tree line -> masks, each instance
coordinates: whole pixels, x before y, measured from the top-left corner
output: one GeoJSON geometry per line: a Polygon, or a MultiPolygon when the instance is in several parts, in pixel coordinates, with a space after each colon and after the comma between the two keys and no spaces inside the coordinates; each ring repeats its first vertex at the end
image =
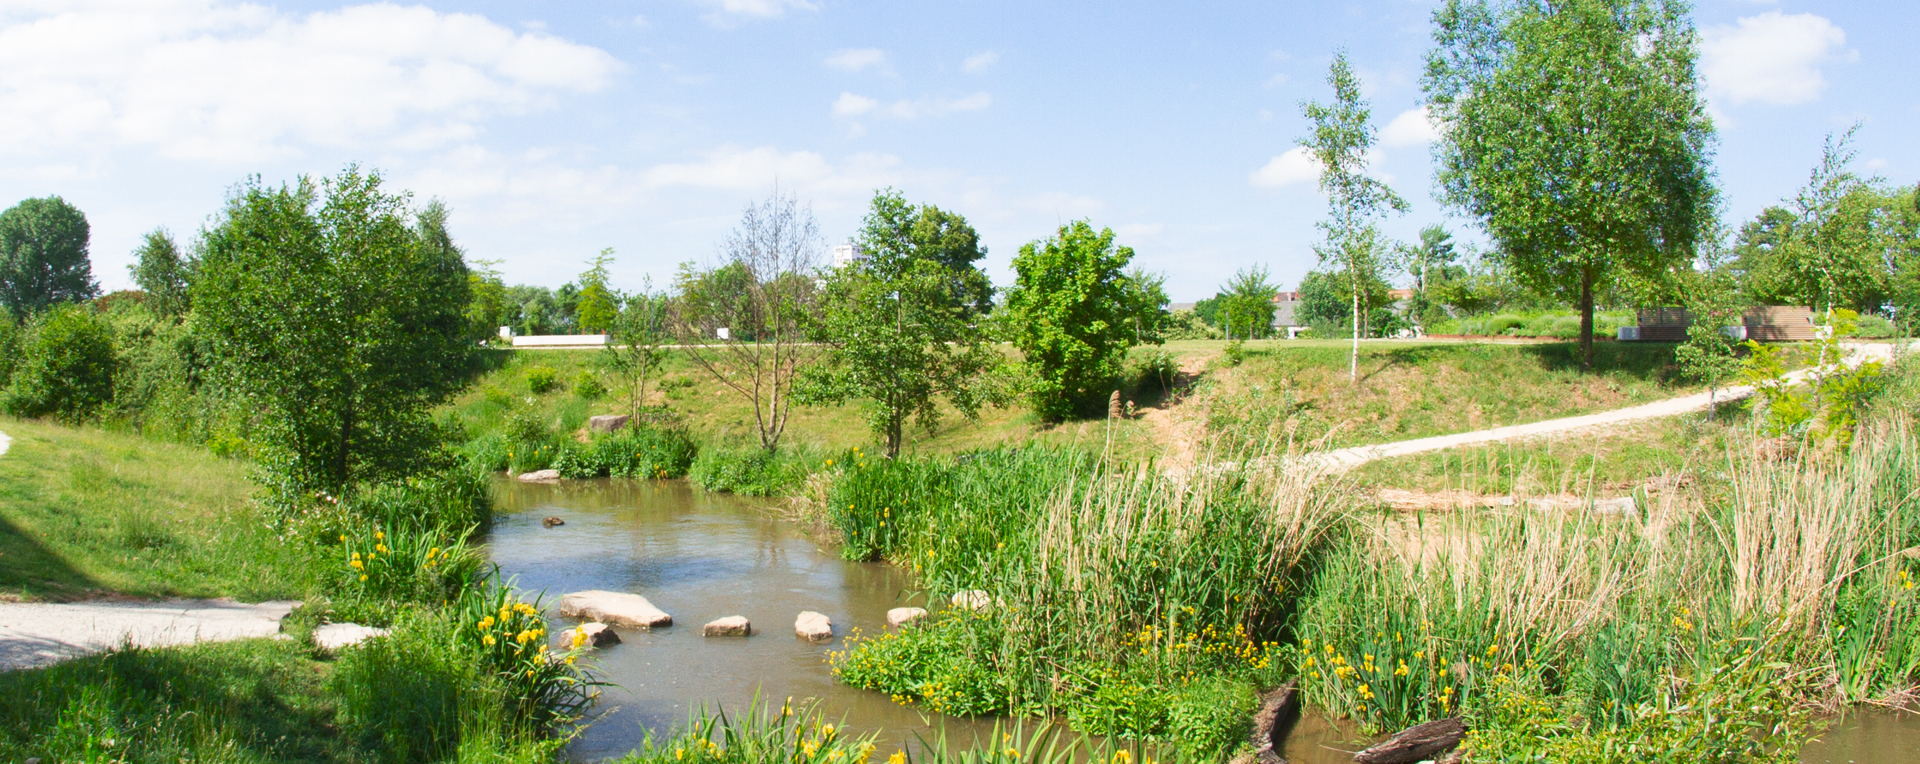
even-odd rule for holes
{"type": "Polygon", "coordinates": [[[333,176],[272,186],[254,178],[236,187],[221,210],[184,246],[164,229],[143,236],[131,274],[139,289],[103,295],[93,275],[85,214],[57,197],[27,200],[0,214],[0,351],[0,410],[19,416],[105,421],[254,457],[276,495],[290,507],[376,483],[451,467],[450,437],[430,411],[475,378],[500,325],[528,331],[609,333],[604,365],[620,377],[629,409],[642,413],[650,380],[668,354],[681,354],[716,386],[750,403],[762,446],[777,448],[792,406],[859,402],[888,455],[898,453],[910,425],[937,427],[945,410],[971,417],[985,406],[1024,402],[1048,422],[1096,411],[1115,388],[1128,348],[1158,341],[1167,316],[1160,278],[1130,267],[1134,252],[1085,220],[1062,225],[1054,236],[1025,244],[1015,258],[1016,284],[997,291],[977,265],[987,252],[964,216],[879,190],[856,238],[865,256],[846,267],[826,267],[826,244],[808,207],[779,193],[748,207],[712,262],[682,264],[668,289],[624,292],[610,285],[613,250],[599,252],[576,281],[557,289],[505,285],[491,263],[471,262],[448,229],[446,207],[388,188],[378,173],[352,166],[333,176]]]}

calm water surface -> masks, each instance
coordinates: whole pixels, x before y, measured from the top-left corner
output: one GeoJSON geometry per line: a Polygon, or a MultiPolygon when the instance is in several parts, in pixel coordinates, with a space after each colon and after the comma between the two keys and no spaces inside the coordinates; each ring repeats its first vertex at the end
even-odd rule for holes
{"type": "MultiPolygon", "coordinates": [[[[566,592],[593,589],[640,593],[674,617],[674,626],[654,631],[619,629],[623,643],[595,655],[603,678],[619,686],[606,688],[596,711],[599,716],[569,750],[575,761],[590,761],[620,755],[638,746],[649,730],[663,734],[701,706],[743,709],[754,699],[819,698],[829,719],[844,719],[854,730],[882,732],[884,748],[944,729],[950,739],[968,740],[991,731],[994,722],[943,716],[896,704],[884,695],[835,684],[826,661],[828,652],[841,649],[850,630],[882,631],[888,608],[921,605],[906,574],[886,564],[846,562],[767,510],[769,502],[706,493],[681,481],[597,480],[544,485],[502,481],[500,512],[488,542],[492,559],[525,590],[545,591],[550,605],[566,592]],[[832,619],[836,638],[827,644],[812,644],[793,637],[793,619],[803,610],[820,611],[832,619]],[[749,638],[703,638],[700,625],[730,614],[747,616],[755,631],[749,638]],[[543,518],[562,517],[566,525],[546,529],[543,518]]],[[[1870,713],[1845,718],[1802,753],[1805,764],[1903,764],[1920,761],[1920,716],[1870,713]]],[[[1285,756],[1298,764],[1336,764],[1370,744],[1351,729],[1307,714],[1288,741],[1285,756]]],[[[573,625],[555,619],[552,633],[573,625]]]]}

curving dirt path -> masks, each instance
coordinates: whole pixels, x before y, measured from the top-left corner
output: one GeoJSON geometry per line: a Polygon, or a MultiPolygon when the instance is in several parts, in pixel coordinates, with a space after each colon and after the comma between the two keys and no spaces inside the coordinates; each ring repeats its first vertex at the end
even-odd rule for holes
{"type": "MultiPolygon", "coordinates": [[[[125,646],[158,647],[279,635],[281,622],[299,602],[277,601],[247,604],[223,600],[171,600],[159,602],[97,601],[70,603],[0,603],[0,671],[41,667],[70,658],[125,646]]],[[[11,438],[0,432],[0,456],[10,448],[11,438]]]]}

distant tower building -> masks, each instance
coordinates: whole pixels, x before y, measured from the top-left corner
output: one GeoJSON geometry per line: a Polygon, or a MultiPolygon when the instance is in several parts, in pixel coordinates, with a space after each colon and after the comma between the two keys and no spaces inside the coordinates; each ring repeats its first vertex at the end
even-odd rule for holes
{"type": "Polygon", "coordinates": [[[837,270],[864,258],[864,252],[860,246],[853,243],[833,245],[832,251],[833,257],[833,265],[837,270]]]}

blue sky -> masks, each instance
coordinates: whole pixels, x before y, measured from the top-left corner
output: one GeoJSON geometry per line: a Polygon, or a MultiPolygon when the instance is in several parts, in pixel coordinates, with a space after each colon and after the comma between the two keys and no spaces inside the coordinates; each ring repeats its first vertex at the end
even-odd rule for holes
{"type": "MultiPolygon", "coordinates": [[[[1302,3],[847,2],[839,0],[657,0],[619,3],[433,2],[423,5],[245,4],[211,0],[0,1],[0,203],[57,193],[82,208],[93,222],[95,275],[110,289],[130,284],[125,268],[141,233],[162,225],[189,239],[241,179],[327,175],[354,161],[383,170],[392,185],[451,205],[454,233],[472,257],[497,260],[508,281],[554,286],[572,279],[603,246],[617,250],[616,287],[668,282],[677,262],[709,259],[746,204],[779,186],[810,202],[829,239],[851,236],[874,188],[885,186],[969,216],[989,247],[988,271],[1004,286],[1017,247],[1079,217],[1114,229],[1146,268],[1165,273],[1174,300],[1204,298],[1238,268],[1265,264],[1288,289],[1310,268],[1324,203],[1292,149],[1304,129],[1299,102],[1327,98],[1326,62],[1344,48],[1362,76],[1384,138],[1375,170],[1414,205],[1389,231],[1404,239],[1429,222],[1472,230],[1431,199],[1430,129],[1421,117],[1418,82],[1432,0],[1302,3]]],[[[1859,121],[1861,169],[1903,184],[1920,181],[1919,3],[1702,0],[1696,9],[1729,219],[1742,220],[1795,191],[1817,159],[1824,135],[1859,121]]]]}

